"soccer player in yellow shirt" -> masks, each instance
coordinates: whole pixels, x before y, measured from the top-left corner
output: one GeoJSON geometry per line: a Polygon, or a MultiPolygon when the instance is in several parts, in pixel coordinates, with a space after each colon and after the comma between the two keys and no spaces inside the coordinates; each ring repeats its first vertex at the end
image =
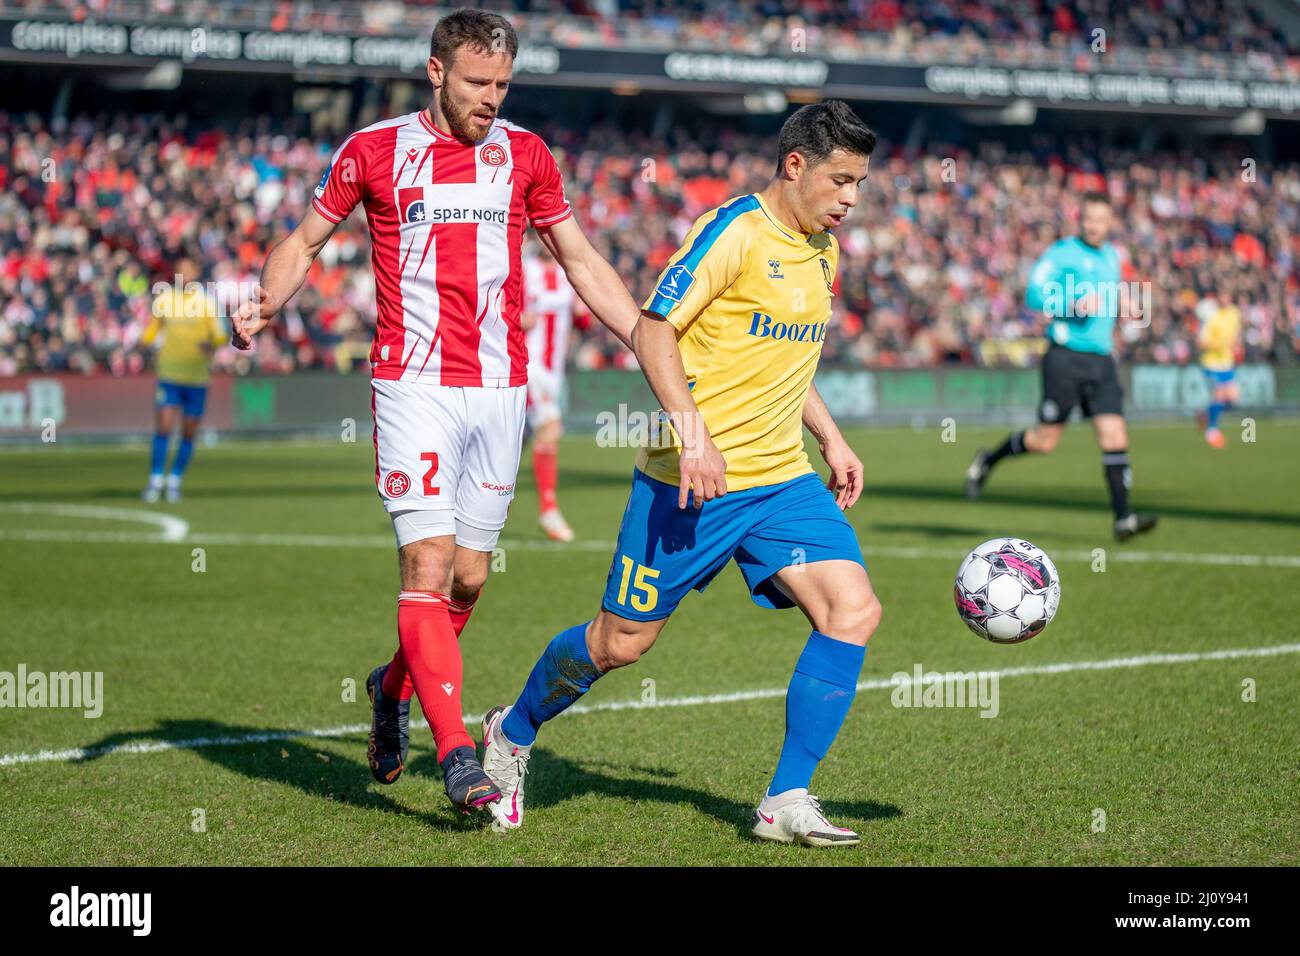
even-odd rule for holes
{"type": "Polygon", "coordinates": [[[156,502],[165,493],[168,501],[180,501],[182,477],[191,459],[194,439],[204,412],[212,356],[216,348],[224,343],[227,337],[214,302],[195,281],[199,275],[196,263],[188,257],[178,261],[174,282],[154,298],[152,305],[152,317],[141,339],[142,346],[151,347],[161,338],[156,357],[157,386],[155,394],[155,433],[152,441],[150,478],[141,498],[148,502],[156,502]],[[163,476],[170,438],[180,416],[181,439],[168,474],[163,476]]]}
{"type": "Polygon", "coordinates": [[[1226,441],[1218,425],[1222,412],[1239,401],[1239,391],[1235,376],[1236,356],[1241,337],[1241,315],[1227,290],[1221,290],[1217,297],[1217,306],[1200,329],[1198,341],[1201,351],[1201,364],[1206,376],[1211,398],[1208,408],[1198,416],[1207,443],[1216,448],[1223,448],[1226,441]]]}
{"type": "Polygon", "coordinates": [[[573,704],[595,680],[612,669],[633,663],[653,645],[665,623],[689,590],[702,590],[734,558],[753,601],[763,608],[799,607],[813,627],[788,688],[785,740],[772,782],[752,818],[752,834],[760,839],[817,846],[857,844],[858,834],[829,822],[808,789],[815,769],[833,742],[853,701],[867,643],[882,615],[854,532],[843,513],[861,493],[863,466],[838,429],[812,383],[830,316],[839,247],[830,233],[854,207],[877,137],[845,103],[832,101],[803,107],[788,118],[780,134],[775,176],[763,191],[734,199],[698,219],[647,301],[632,337],[637,358],[673,429],[664,440],[640,454],[599,614],[555,637],[537,662],[514,706],[494,708],[484,717],[485,769],[504,796],[490,808],[499,829],[517,828],[523,820],[523,784],[529,752],[540,725],[573,704]],[[828,483],[818,478],[804,450],[803,427],[812,432],[831,471],[828,483]]]}

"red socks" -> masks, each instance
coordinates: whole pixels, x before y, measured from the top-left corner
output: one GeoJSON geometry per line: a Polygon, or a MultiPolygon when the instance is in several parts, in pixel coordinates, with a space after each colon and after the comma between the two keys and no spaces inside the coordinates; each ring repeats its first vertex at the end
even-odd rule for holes
{"type": "MultiPolygon", "coordinates": [[[[461,700],[462,660],[456,632],[450,618],[447,597],[437,592],[402,590],[399,595],[398,609],[399,653],[406,664],[424,713],[431,726],[440,762],[452,749],[474,745],[464,725],[461,700]]],[[[395,677],[391,667],[384,680],[386,695],[390,677],[395,677]]]]}
{"type": "Polygon", "coordinates": [[[454,599],[449,599],[448,606],[450,619],[457,638],[461,635],[475,606],[478,597],[477,593],[469,602],[461,602],[454,599]]]}
{"type": "Polygon", "coordinates": [[[533,455],[533,469],[539,497],[539,512],[544,513],[557,507],[558,464],[556,451],[544,451],[534,448],[533,455]]]}
{"type": "MultiPolygon", "coordinates": [[[[400,643],[382,681],[382,690],[386,696],[405,701],[413,696],[415,689],[408,672],[400,643]]],[[[448,598],[447,606],[451,624],[457,638],[461,635],[475,606],[478,594],[471,600],[465,603],[448,598]]]]}

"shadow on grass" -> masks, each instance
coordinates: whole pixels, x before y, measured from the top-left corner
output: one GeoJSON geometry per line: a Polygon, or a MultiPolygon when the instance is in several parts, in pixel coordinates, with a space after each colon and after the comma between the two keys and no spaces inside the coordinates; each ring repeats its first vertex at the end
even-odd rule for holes
{"type": "MultiPolygon", "coordinates": [[[[737,834],[748,839],[755,803],[741,803],[718,794],[684,785],[676,780],[678,772],[666,768],[634,766],[595,760],[587,761],[570,759],[544,749],[535,749],[530,760],[527,781],[527,806],[531,809],[554,806],[586,794],[644,803],[650,802],[674,805],[687,805],[736,829],[737,834]],[[599,767],[636,775],[626,776],[603,772],[599,767]]],[[[841,823],[860,823],[900,816],[902,812],[897,806],[871,801],[831,801],[822,803],[827,815],[841,823]]],[[[407,772],[432,773],[436,767],[433,754],[427,753],[411,759],[407,772]]]]}
{"type": "MultiPolygon", "coordinates": [[[[97,760],[106,748],[158,740],[206,742],[178,749],[188,749],[211,763],[254,780],[263,780],[293,786],[310,796],[347,806],[375,809],[411,818],[430,827],[447,831],[466,831],[479,828],[484,820],[456,814],[448,803],[442,813],[419,812],[395,802],[378,789],[382,786],[374,782],[366,762],[318,750],[311,739],[279,739],[214,743],[210,741],[266,734],[275,735],[284,731],[228,724],[207,720],[161,720],[151,730],[110,734],[85,748],[95,752],[80,762],[97,760]]],[[[359,754],[364,750],[364,740],[352,742],[359,754]]],[[[435,775],[441,777],[434,762],[435,775]]]]}
{"type": "MultiPolygon", "coordinates": [[[[440,812],[419,812],[391,800],[373,780],[365,761],[320,751],[311,739],[247,740],[258,735],[279,735],[283,730],[235,725],[209,720],[161,720],[152,729],[109,734],[84,748],[91,753],[78,762],[94,762],[113,748],[157,741],[191,742],[177,749],[187,749],[213,764],[253,780],[262,780],[293,786],[309,796],[347,806],[374,809],[410,818],[439,830],[455,832],[482,828],[486,815],[465,816],[454,812],[449,805],[439,807],[440,812]]],[[[659,766],[618,764],[601,760],[575,760],[538,748],[530,759],[528,801],[529,808],[554,806],[586,794],[633,801],[692,806],[747,837],[754,806],[680,783],[678,771],[659,766]]],[[[901,816],[901,809],[872,801],[831,801],[823,803],[828,816],[850,824],[901,816]]],[[[442,775],[432,750],[412,754],[406,772],[436,779],[442,775]]]]}

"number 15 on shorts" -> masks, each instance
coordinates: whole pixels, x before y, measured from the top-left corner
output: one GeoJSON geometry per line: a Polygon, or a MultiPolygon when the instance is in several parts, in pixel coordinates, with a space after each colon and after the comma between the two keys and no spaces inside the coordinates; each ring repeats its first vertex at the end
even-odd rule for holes
{"type": "Polygon", "coordinates": [[[617,600],[618,605],[627,607],[630,593],[630,607],[639,612],[649,612],[654,610],[658,603],[658,589],[650,582],[660,576],[660,571],[638,564],[626,555],[618,556],[623,566],[617,600]]]}

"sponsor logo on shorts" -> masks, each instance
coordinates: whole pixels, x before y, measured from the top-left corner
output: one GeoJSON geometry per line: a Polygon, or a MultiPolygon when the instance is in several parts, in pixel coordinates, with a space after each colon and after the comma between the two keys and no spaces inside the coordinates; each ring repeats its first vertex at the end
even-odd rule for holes
{"type": "Polygon", "coordinates": [[[1047,421],[1051,421],[1059,417],[1060,413],[1060,409],[1057,403],[1050,399],[1042,401],[1041,410],[1041,417],[1047,421]]]}
{"type": "Polygon", "coordinates": [[[384,490],[386,495],[391,498],[403,497],[411,488],[410,478],[402,471],[393,471],[388,474],[384,481],[384,490]]]}
{"type": "Polygon", "coordinates": [[[514,489],[514,483],[502,484],[485,481],[481,483],[481,487],[485,490],[496,492],[500,496],[506,496],[512,494],[514,489]]]}

